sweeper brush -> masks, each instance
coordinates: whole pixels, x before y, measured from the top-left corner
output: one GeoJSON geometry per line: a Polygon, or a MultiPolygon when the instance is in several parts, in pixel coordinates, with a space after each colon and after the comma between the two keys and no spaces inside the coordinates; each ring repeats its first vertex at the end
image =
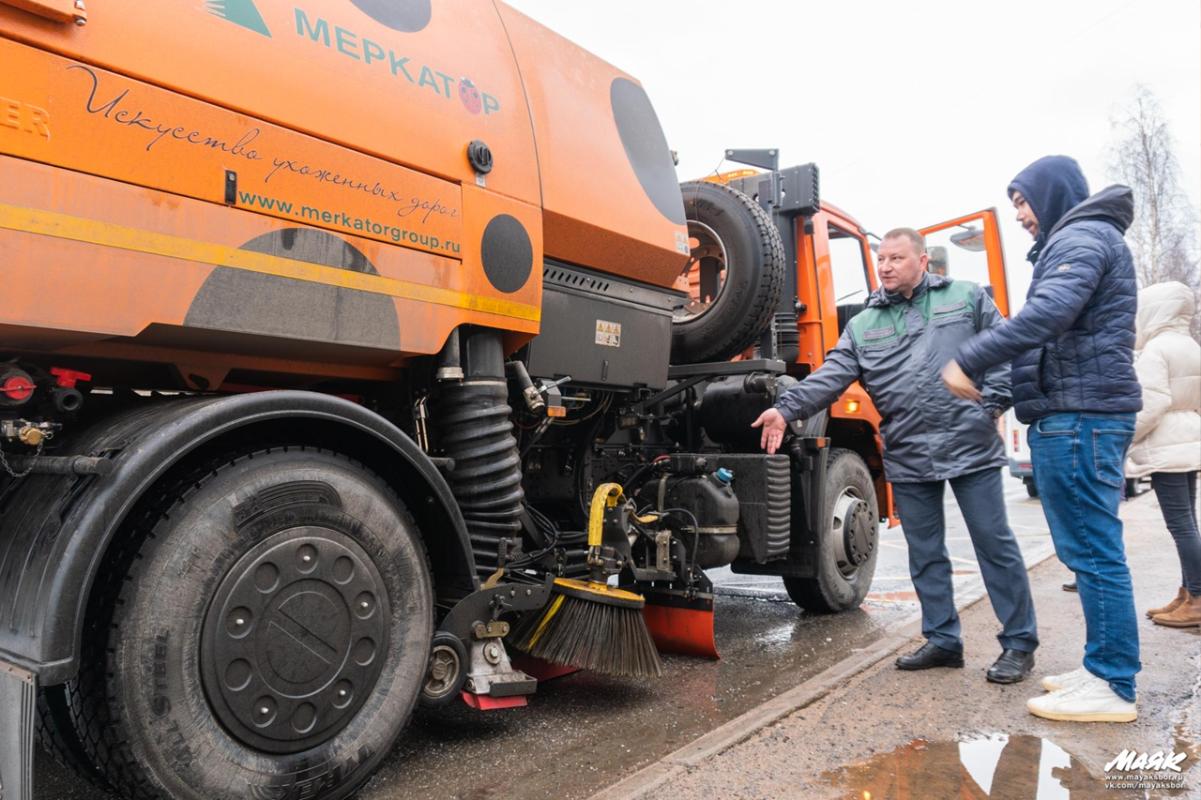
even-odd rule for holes
{"type": "Polygon", "coordinates": [[[561,578],[554,581],[555,597],[542,614],[532,616],[531,621],[519,631],[517,646],[532,655],[554,663],[575,666],[607,674],[629,677],[659,677],[662,672],[661,661],[642,614],[644,600],[640,595],[603,584],[561,578]]]}
{"type": "Polygon", "coordinates": [[[593,575],[587,581],[564,578],[554,579],[554,598],[540,614],[529,616],[516,633],[517,647],[536,657],[555,663],[626,677],[659,677],[662,672],[661,661],[643,615],[644,599],[641,595],[608,585],[603,568],[602,546],[605,513],[623,499],[621,485],[606,482],[597,488],[591,502],[588,531],[588,562],[593,575]]]}

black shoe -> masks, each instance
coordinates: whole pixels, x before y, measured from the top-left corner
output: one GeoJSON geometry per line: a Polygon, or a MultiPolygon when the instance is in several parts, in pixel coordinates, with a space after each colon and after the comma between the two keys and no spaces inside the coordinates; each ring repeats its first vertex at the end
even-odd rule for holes
{"type": "Polygon", "coordinates": [[[927,642],[914,653],[899,657],[896,661],[896,668],[903,670],[921,670],[938,667],[962,668],[965,663],[961,652],[950,651],[927,642]]]}
{"type": "Polygon", "coordinates": [[[1078,590],[1076,580],[1071,582],[1062,584],[1062,589],[1067,592],[1077,592],[1078,590]]]}
{"type": "Polygon", "coordinates": [[[1014,649],[1004,649],[999,657],[988,670],[986,676],[988,681],[1000,684],[1013,684],[1021,681],[1032,671],[1035,661],[1033,652],[1026,652],[1014,649]]]}

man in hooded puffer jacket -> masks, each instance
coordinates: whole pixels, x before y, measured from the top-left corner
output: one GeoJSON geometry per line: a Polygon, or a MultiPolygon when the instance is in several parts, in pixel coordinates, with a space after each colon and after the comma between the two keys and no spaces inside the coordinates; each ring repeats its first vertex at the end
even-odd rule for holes
{"type": "Polygon", "coordinates": [[[1137,619],[1118,510],[1124,484],[1124,461],[1143,401],[1133,365],[1137,285],[1132,258],[1123,236],[1133,219],[1133,196],[1128,187],[1111,186],[1091,197],[1078,163],[1065,156],[1047,156],[1032,163],[1007,187],[1019,220],[1036,241],[1028,256],[1035,268],[1024,308],[1015,317],[966,341],[944,371],[944,380],[954,394],[969,399],[978,395],[974,380],[991,366],[1012,359],[1012,391],[1016,416],[1026,423],[1037,485],[1059,559],[1075,572],[1087,627],[1083,668],[1042,680],[1050,693],[1027,701],[1028,709],[1037,716],[1056,720],[1127,722],[1136,719],[1135,674],[1140,670],[1137,619]]]}
{"type": "Polygon", "coordinates": [[[1201,347],[1189,334],[1189,324],[1195,309],[1194,292],[1178,281],[1148,286],[1139,292],[1136,347],[1138,351],[1135,367],[1143,392],[1143,410],[1138,414],[1133,445],[1127,461],[1126,474],[1128,478],[1150,477],[1167,526],[1175,542],[1182,569],[1182,582],[1176,598],[1164,606],[1146,611],[1154,623],[1171,627],[1201,627],[1201,545],[1196,512],[1198,472],[1201,468],[1201,347]]]}

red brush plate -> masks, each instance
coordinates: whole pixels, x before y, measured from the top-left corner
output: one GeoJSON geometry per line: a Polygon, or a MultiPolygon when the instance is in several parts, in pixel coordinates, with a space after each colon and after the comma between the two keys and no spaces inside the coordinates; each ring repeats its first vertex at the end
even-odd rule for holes
{"type": "Polygon", "coordinates": [[[688,609],[648,603],[642,611],[655,645],[661,652],[704,657],[715,659],[720,658],[716,648],[714,629],[714,614],[712,610],[688,609]]]}

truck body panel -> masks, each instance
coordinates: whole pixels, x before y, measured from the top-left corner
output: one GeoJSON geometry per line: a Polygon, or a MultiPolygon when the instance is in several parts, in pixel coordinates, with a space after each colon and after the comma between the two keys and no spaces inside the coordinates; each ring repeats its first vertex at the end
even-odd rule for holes
{"type": "MultiPolygon", "coordinates": [[[[355,237],[338,237],[306,227],[282,227],[269,218],[135,186],[0,156],[0,241],[10,255],[5,263],[11,298],[0,309],[0,326],[8,346],[24,351],[207,367],[198,374],[236,370],[386,380],[405,355],[436,352],[452,329],[465,321],[533,334],[538,326],[540,275],[530,277],[532,286],[507,296],[453,259],[355,237]]],[[[468,186],[467,202],[487,206],[491,197],[468,186]]],[[[506,207],[536,222],[536,209],[506,207]]]]}
{"type": "MultiPolygon", "coordinates": [[[[539,189],[535,153],[519,75],[494,6],[485,0],[450,0],[422,20],[404,20],[362,3],[366,10],[350,2],[257,0],[252,3],[210,3],[169,0],[148,6],[135,0],[108,0],[91,8],[86,26],[59,24],[0,5],[0,27],[6,35],[71,59],[203,100],[458,183],[475,180],[463,150],[472,139],[484,139],[497,155],[496,167],[487,179],[492,190],[529,203],[538,203],[539,189]]],[[[284,159],[291,154],[259,148],[259,152],[284,159]]],[[[57,102],[80,102],[80,95],[73,93],[57,102]]],[[[312,166],[340,168],[329,160],[312,166]]],[[[176,122],[162,113],[155,121],[176,122]]],[[[175,124],[189,124],[186,115],[175,124]]]]}
{"type": "MultiPolygon", "coordinates": [[[[237,4],[239,15],[222,4],[160,3],[151,14],[131,0],[115,0],[91,12],[86,27],[60,24],[0,5],[0,25],[10,37],[36,46],[34,70],[17,61],[19,83],[5,82],[4,97],[35,116],[36,132],[0,137],[0,151],[101,174],[121,171],[112,177],[214,202],[225,201],[225,174],[210,161],[239,173],[233,205],[295,221],[457,256],[459,228],[473,212],[459,205],[458,185],[479,185],[489,193],[539,207],[553,220],[548,252],[567,261],[668,285],[686,250],[679,199],[663,193],[674,170],[653,111],[633,79],[514,11],[480,0],[441,4],[423,20],[367,4],[311,2],[300,5],[269,0],[237,4]],[[643,213],[650,202],[639,178],[650,170],[670,215],[643,213]],[[467,145],[478,139],[490,148],[493,168],[477,174],[466,157],[467,145]],[[521,39],[531,78],[519,74],[500,14],[521,39]],[[635,106],[615,104],[611,86],[623,87],[635,106]],[[541,80],[574,60],[589,67],[561,70],[566,80],[541,80]],[[611,249],[585,246],[593,235],[610,237],[611,249]],[[164,159],[187,162],[186,168],[161,169],[164,159]],[[523,77],[537,105],[527,108],[523,77]],[[632,131],[620,131],[619,118],[631,118],[632,131]],[[57,138],[79,137],[58,147],[57,138]],[[210,158],[191,163],[206,149],[210,158]],[[421,177],[396,165],[420,169],[421,177]],[[536,151],[533,125],[541,132],[536,151]]],[[[465,269],[477,268],[466,244],[462,254],[465,269]]]]}
{"type": "Polygon", "coordinates": [[[626,74],[518,12],[500,4],[501,15],[517,56],[529,102],[542,178],[546,253],[550,257],[662,286],[670,286],[679,275],[688,254],[683,205],[671,157],[655,112],[641,86],[626,74]]]}

